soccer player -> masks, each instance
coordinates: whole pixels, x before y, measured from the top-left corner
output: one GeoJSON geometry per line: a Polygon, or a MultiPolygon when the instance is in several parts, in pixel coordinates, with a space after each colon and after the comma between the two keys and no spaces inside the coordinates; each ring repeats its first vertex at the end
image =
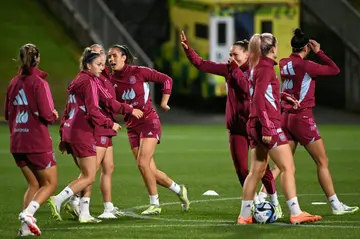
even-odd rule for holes
{"type": "Polygon", "coordinates": [[[292,224],[296,224],[321,220],[321,216],[313,216],[308,213],[301,211],[296,195],[295,170],[293,158],[291,150],[285,135],[281,130],[280,99],[280,84],[275,74],[274,67],[277,54],[277,42],[275,37],[269,33],[255,34],[251,39],[249,44],[250,88],[250,94],[251,98],[250,107],[250,116],[247,125],[247,130],[250,138],[251,154],[251,168],[243,187],[243,193],[241,211],[237,221],[238,224],[252,224],[253,220],[251,213],[251,209],[256,188],[267,167],[269,155],[281,170],[281,185],[291,214],[290,221],[292,224]]]}
{"type": "MultiPolygon", "coordinates": [[[[58,220],[62,220],[60,213],[61,205],[75,193],[82,191],[82,197],[80,203],[80,209],[79,222],[83,223],[94,222],[100,222],[100,220],[96,219],[89,214],[89,207],[91,191],[91,186],[95,178],[97,169],[96,166],[96,150],[94,132],[94,125],[102,126],[117,131],[120,129],[120,125],[115,122],[101,113],[99,107],[99,97],[105,91],[98,83],[98,78],[101,74],[104,68],[100,54],[93,51],[86,47],[81,58],[81,70],[76,77],[70,84],[68,88],[68,101],[61,125],[61,137],[60,150],[71,153],[81,171],[81,176],[70,184],[56,196],[52,196],[48,201],[53,216],[58,220]]],[[[130,106],[126,104],[121,104],[115,101],[109,96],[108,106],[112,105],[116,108],[115,112],[134,114],[134,109],[130,106]]]]}
{"type": "Polygon", "coordinates": [[[28,184],[28,188],[25,193],[23,204],[23,211],[18,215],[21,222],[21,227],[18,234],[20,236],[28,236],[33,235],[38,236],[42,233],[37,225],[34,215],[39,208],[51,195],[55,190],[58,182],[55,155],[53,151],[52,142],[47,125],[55,123],[59,113],[54,109],[54,105],[49,86],[45,79],[47,73],[41,71],[37,68],[40,61],[40,53],[36,46],[32,44],[26,44],[20,48],[19,58],[21,65],[18,73],[11,81],[7,90],[5,102],[5,118],[8,122],[10,133],[10,150],[18,166],[21,170],[28,184]]]}
{"type": "Polygon", "coordinates": [[[140,109],[144,111],[144,118],[138,119],[130,115],[126,115],[124,119],[125,120],[130,146],[148,191],[150,199],[150,207],[141,213],[144,215],[161,214],[161,209],[158,196],[157,183],[164,187],[168,188],[178,195],[184,210],[188,210],[190,205],[187,194],[187,188],[183,185],[178,185],[163,172],[157,169],[153,156],[155,151],[156,145],[160,143],[161,131],[161,124],[158,115],[153,108],[150,93],[149,82],[163,83],[163,95],[161,103],[161,108],[165,111],[170,110],[168,102],[172,88],[172,79],[166,75],[149,68],[133,65],[134,57],[126,46],[122,45],[114,45],[109,50],[109,61],[113,71],[112,80],[114,85],[118,101],[130,104],[136,109],[140,109]]]}
{"type": "MultiPolygon", "coordinates": [[[[248,153],[249,147],[248,136],[246,130],[246,125],[249,115],[249,88],[248,77],[249,73],[248,62],[248,58],[249,54],[248,49],[248,41],[246,40],[236,42],[231,46],[229,55],[230,55],[228,63],[218,63],[201,59],[189,45],[185,34],[182,30],[181,37],[181,43],[190,62],[198,69],[205,72],[222,76],[225,78],[228,89],[225,118],[226,118],[226,127],[229,133],[229,138],[230,150],[233,162],[240,184],[243,185],[246,177],[248,174],[248,153]]],[[[270,198],[276,209],[279,218],[283,217],[282,209],[279,203],[273,176],[268,165],[263,179],[262,180],[267,189],[270,190],[270,198]]]]}
{"type": "MultiPolygon", "coordinates": [[[[95,126],[95,139],[96,143],[97,165],[97,171],[101,167],[102,169],[100,179],[100,189],[102,194],[104,206],[104,212],[97,218],[104,218],[113,219],[123,214],[118,208],[113,205],[112,200],[112,176],[114,169],[114,161],[113,154],[112,137],[116,136],[116,132],[111,129],[106,128],[102,126],[95,126]]],[[[98,44],[93,44],[90,48],[101,55],[102,62],[105,66],[105,68],[99,78],[99,82],[104,89],[115,99],[116,97],[114,88],[110,80],[110,73],[108,68],[106,68],[106,55],[104,48],[98,44]]],[[[78,218],[80,210],[80,199],[81,195],[76,194],[69,198],[68,202],[64,204],[64,209],[75,218],[78,218]]],[[[101,108],[100,110],[102,114],[110,118],[115,122],[116,114],[106,107],[102,101],[100,100],[99,104],[101,108]]]]}
{"type": "Polygon", "coordinates": [[[325,147],[315,122],[313,114],[313,109],[315,106],[315,82],[314,78],[321,76],[330,76],[339,74],[340,71],[336,64],[320,49],[320,44],[315,41],[308,38],[300,29],[295,29],[293,38],[291,39],[292,53],[289,57],[280,60],[281,78],[283,85],[283,92],[293,96],[298,100],[300,106],[295,109],[287,102],[283,102],[282,106],[284,110],[282,117],[282,127],[294,154],[298,144],[303,145],[316,164],[317,170],[318,180],[331,206],[334,215],[352,214],[360,208],[358,207],[350,207],[341,202],[336,195],[328,165],[328,158],[325,151],[325,147]],[[304,59],[311,51],[313,51],[320,59],[323,63],[323,65],[304,59]]]}

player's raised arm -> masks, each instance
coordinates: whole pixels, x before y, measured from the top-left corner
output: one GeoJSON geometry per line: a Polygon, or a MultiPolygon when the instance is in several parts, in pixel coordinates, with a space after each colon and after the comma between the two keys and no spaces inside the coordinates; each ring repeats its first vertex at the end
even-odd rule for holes
{"type": "Polygon", "coordinates": [[[336,63],[331,60],[320,48],[320,44],[314,40],[309,40],[309,45],[311,49],[320,59],[324,64],[319,64],[312,61],[306,61],[304,62],[306,71],[311,77],[324,76],[331,76],[336,75],[340,73],[340,70],[336,63]]]}
{"type": "Polygon", "coordinates": [[[194,49],[190,47],[185,34],[183,30],[181,36],[181,43],[185,51],[187,57],[191,63],[193,65],[198,69],[204,72],[205,72],[217,75],[224,76],[228,73],[227,64],[225,63],[219,63],[207,60],[202,59],[195,51],[194,49]]]}

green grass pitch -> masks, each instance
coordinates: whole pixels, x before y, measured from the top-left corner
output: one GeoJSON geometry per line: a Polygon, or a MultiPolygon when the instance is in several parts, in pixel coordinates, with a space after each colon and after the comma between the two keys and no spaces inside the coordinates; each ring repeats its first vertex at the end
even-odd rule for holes
{"type": "MultiPolygon", "coordinates": [[[[139,217],[140,212],[148,202],[147,193],[128,145],[126,133],[122,132],[114,139],[115,151],[115,170],[113,180],[113,201],[116,206],[134,212],[133,216],[125,216],[115,220],[108,220],[98,224],[80,224],[64,214],[62,223],[52,220],[47,206],[43,205],[37,213],[38,224],[42,231],[42,238],[50,239],[81,238],[93,239],[128,238],[255,238],[285,239],[296,238],[360,238],[360,212],[353,215],[341,216],[332,216],[329,205],[313,205],[312,202],[327,202],[317,180],[315,165],[302,147],[295,154],[297,187],[300,203],[303,210],[323,216],[323,221],[313,224],[294,226],[288,225],[288,211],[283,196],[279,199],[287,218],[274,224],[264,225],[236,226],[235,222],[240,208],[240,199],[242,191],[234,171],[228,148],[227,133],[222,125],[210,125],[176,126],[164,125],[162,140],[156,151],[155,158],[157,165],[179,184],[186,184],[189,189],[189,198],[193,201],[190,212],[183,213],[177,197],[167,189],[160,188],[159,192],[163,210],[161,215],[153,217],[139,217]],[[203,192],[210,189],[219,193],[218,197],[203,196],[203,192]]],[[[338,196],[347,205],[360,205],[360,175],[359,171],[360,133],[360,126],[336,126],[320,125],[320,131],[325,141],[330,162],[330,167],[338,196]]],[[[9,152],[8,128],[3,124],[0,128],[0,150],[2,163],[0,169],[0,238],[14,238],[20,225],[17,218],[21,208],[23,194],[26,188],[25,180],[16,166],[9,152]]],[[[58,192],[79,174],[70,156],[57,153],[59,180],[58,192]]],[[[91,212],[95,217],[103,211],[98,179],[93,188],[93,196],[91,202],[91,212]]],[[[51,128],[55,146],[58,139],[57,131],[58,125],[51,128]]],[[[278,181],[278,193],[282,195],[278,181]]]]}

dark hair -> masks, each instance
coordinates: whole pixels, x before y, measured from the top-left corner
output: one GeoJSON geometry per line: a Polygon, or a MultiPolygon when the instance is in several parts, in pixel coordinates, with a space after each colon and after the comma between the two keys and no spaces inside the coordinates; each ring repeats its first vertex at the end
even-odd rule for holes
{"type": "Polygon", "coordinates": [[[249,41],[247,39],[243,39],[245,40],[237,41],[234,43],[233,42],[233,46],[238,46],[242,48],[246,51],[248,51],[249,41]]]}
{"type": "Polygon", "coordinates": [[[294,32],[294,35],[291,40],[292,51],[296,53],[301,52],[304,48],[309,42],[309,38],[306,36],[304,34],[300,28],[296,28],[294,32]]]}
{"type": "Polygon", "coordinates": [[[130,51],[126,45],[120,45],[116,44],[109,48],[117,48],[121,53],[121,54],[126,56],[126,60],[125,61],[126,64],[130,64],[130,65],[134,64],[135,60],[137,59],[130,51]]]}
{"type": "Polygon", "coordinates": [[[88,69],[87,64],[92,62],[95,59],[100,56],[100,54],[96,52],[92,51],[93,50],[89,47],[85,48],[83,53],[81,57],[80,58],[80,69],[82,70],[86,70],[88,69]]]}
{"type": "Polygon", "coordinates": [[[270,33],[263,33],[261,34],[254,34],[251,38],[249,44],[249,54],[250,52],[249,59],[249,65],[251,69],[255,67],[258,63],[260,59],[261,56],[265,56],[269,53],[272,48],[276,46],[276,42],[277,42],[276,38],[270,33]]]}
{"type": "Polygon", "coordinates": [[[20,70],[21,68],[21,74],[25,75],[29,75],[31,72],[31,68],[36,67],[38,63],[38,59],[40,55],[39,51],[35,45],[30,43],[24,45],[20,48],[19,59],[21,63],[20,70]]]}

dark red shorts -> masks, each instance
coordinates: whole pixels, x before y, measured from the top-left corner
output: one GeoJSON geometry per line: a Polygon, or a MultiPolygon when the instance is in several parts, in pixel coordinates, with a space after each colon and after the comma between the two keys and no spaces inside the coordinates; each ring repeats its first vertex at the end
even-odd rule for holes
{"type": "Polygon", "coordinates": [[[54,152],[48,152],[46,153],[14,153],[12,154],[15,160],[18,167],[22,168],[26,166],[27,166],[32,169],[37,170],[43,170],[51,167],[56,165],[56,157],[54,152]]]}
{"type": "Polygon", "coordinates": [[[310,109],[294,114],[292,113],[282,113],[282,128],[287,138],[292,141],[298,142],[302,145],[306,145],[312,142],[318,141],[321,137],[313,116],[312,110],[310,109]]]}
{"type": "Polygon", "coordinates": [[[143,124],[142,124],[135,128],[129,129],[127,131],[129,142],[132,150],[134,148],[139,147],[140,143],[140,140],[144,138],[156,138],[158,141],[158,145],[160,142],[161,134],[162,132],[161,127],[161,123],[159,119],[151,119],[153,120],[148,120],[143,124]]]}
{"type": "Polygon", "coordinates": [[[269,144],[265,144],[262,139],[262,126],[260,122],[258,121],[251,121],[253,122],[248,122],[247,127],[250,143],[250,147],[253,148],[258,147],[256,146],[261,146],[269,150],[277,147],[281,145],[288,144],[287,138],[281,128],[281,127],[276,128],[276,135],[272,135],[272,138],[270,143],[269,144]]]}
{"type": "Polygon", "coordinates": [[[99,147],[107,148],[113,146],[112,137],[113,136],[98,136],[96,137],[95,138],[96,142],[96,146],[99,147]]]}
{"type": "Polygon", "coordinates": [[[75,157],[82,158],[87,157],[96,156],[96,144],[90,145],[79,143],[70,143],[66,142],[66,150],[68,154],[72,154],[75,157]]]}

